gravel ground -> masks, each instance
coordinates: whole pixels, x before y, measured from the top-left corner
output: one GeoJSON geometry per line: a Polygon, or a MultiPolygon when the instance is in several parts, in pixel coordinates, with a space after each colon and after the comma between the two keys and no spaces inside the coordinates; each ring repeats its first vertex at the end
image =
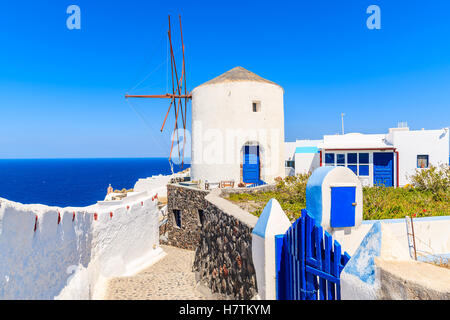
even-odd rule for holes
{"type": "Polygon", "coordinates": [[[114,278],[109,280],[107,290],[106,299],[111,300],[204,300],[210,298],[196,289],[195,273],[191,271],[194,259],[194,251],[191,251],[163,245],[162,248],[167,254],[165,257],[147,269],[134,276],[114,278]]]}

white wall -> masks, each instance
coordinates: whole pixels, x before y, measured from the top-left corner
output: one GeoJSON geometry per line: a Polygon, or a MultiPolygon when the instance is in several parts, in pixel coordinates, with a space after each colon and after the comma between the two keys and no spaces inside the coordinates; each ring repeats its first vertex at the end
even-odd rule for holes
{"type": "Polygon", "coordinates": [[[316,168],[320,167],[320,154],[318,153],[296,153],[295,156],[295,174],[304,174],[309,172],[313,172],[316,168]]]}
{"type": "Polygon", "coordinates": [[[439,130],[394,131],[389,135],[388,135],[395,147],[399,153],[399,181],[400,187],[411,182],[406,177],[413,175],[417,166],[417,155],[429,155],[429,162],[436,166],[442,163],[448,163],[449,159],[449,130],[441,129],[439,130]]]}
{"type": "Polygon", "coordinates": [[[159,247],[158,212],[156,201],[152,201],[153,194],[145,194],[126,204],[111,206],[97,205],[81,208],[60,208],[41,205],[25,205],[0,198],[0,299],[79,299],[102,298],[105,281],[110,277],[131,274],[146,266],[163,253],[159,247]],[[36,231],[34,231],[36,215],[38,219],[36,231]],[[62,220],[58,223],[58,211],[62,220]],[[93,219],[96,212],[98,220],[93,219]],[[76,218],[72,221],[74,211],[76,218]]]}
{"type": "Polygon", "coordinates": [[[296,146],[296,142],[285,142],[285,160],[288,161],[295,161],[295,154],[296,146]]]}
{"type": "Polygon", "coordinates": [[[156,193],[160,196],[167,197],[167,189],[166,185],[169,183],[172,178],[183,177],[189,176],[189,172],[185,173],[176,173],[172,175],[157,175],[150,177],[146,178],[142,178],[137,181],[133,189],[136,192],[146,191],[150,194],[151,193],[156,194],[156,193]]]}
{"type": "Polygon", "coordinates": [[[205,85],[195,88],[192,93],[192,133],[191,176],[193,180],[207,180],[211,182],[217,182],[223,180],[230,180],[241,181],[241,153],[243,145],[247,142],[259,143],[260,147],[261,167],[261,179],[269,183],[277,176],[285,177],[285,162],[283,90],[280,86],[268,83],[249,81],[238,81],[205,85]],[[261,101],[261,112],[252,112],[252,101],[261,101]]]}

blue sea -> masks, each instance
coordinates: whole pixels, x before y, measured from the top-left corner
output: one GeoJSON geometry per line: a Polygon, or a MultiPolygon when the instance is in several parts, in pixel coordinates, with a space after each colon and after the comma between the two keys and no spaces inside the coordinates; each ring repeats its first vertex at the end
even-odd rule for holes
{"type": "MultiPolygon", "coordinates": [[[[6,159],[0,160],[0,197],[26,204],[33,204],[38,203],[47,205],[64,207],[71,206],[86,206],[94,204],[98,201],[104,199],[109,183],[114,189],[133,188],[138,179],[160,174],[166,175],[171,174],[170,165],[167,158],[112,158],[110,159],[6,159]]],[[[174,173],[189,167],[187,163],[181,170],[181,165],[173,164],[174,173]]]]}

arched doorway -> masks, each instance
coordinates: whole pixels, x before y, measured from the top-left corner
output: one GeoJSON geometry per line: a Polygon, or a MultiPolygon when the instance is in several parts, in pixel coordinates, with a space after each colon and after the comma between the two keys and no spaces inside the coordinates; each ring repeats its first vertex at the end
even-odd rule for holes
{"type": "Polygon", "coordinates": [[[260,146],[257,144],[246,144],[243,146],[242,169],[242,181],[245,183],[258,183],[260,180],[260,163],[261,159],[260,154],[260,146]]]}

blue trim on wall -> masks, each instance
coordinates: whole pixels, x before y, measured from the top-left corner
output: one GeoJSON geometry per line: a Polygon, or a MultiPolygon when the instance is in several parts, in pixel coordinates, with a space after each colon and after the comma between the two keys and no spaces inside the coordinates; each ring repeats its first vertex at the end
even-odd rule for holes
{"type": "Polygon", "coordinates": [[[252,233],[259,236],[263,238],[265,238],[265,233],[267,226],[268,220],[270,216],[271,209],[273,205],[272,203],[274,199],[273,198],[269,200],[269,201],[264,208],[264,209],[257,221],[256,225],[253,229],[252,233]]]}
{"type": "Polygon", "coordinates": [[[374,284],[375,280],[375,263],[374,258],[380,256],[382,239],[381,223],[377,222],[372,227],[362,241],[359,247],[345,267],[343,271],[349,274],[355,275],[357,277],[362,281],[369,284],[374,284]]]}
{"type": "Polygon", "coordinates": [[[318,153],[320,152],[318,148],[316,147],[297,147],[295,151],[295,153],[318,153]]]}
{"type": "Polygon", "coordinates": [[[306,209],[311,217],[312,217],[318,226],[320,226],[322,222],[322,187],[323,181],[329,172],[336,168],[331,166],[323,166],[325,167],[320,167],[315,170],[314,171],[308,180],[306,188],[306,209]]]}

